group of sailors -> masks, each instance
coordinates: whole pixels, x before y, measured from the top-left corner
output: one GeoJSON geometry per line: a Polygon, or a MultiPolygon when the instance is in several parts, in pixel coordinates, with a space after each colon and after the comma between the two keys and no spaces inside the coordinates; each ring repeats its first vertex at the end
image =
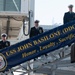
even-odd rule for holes
{"type": "MultiPolygon", "coordinates": [[[[72,4],[68,6],[69,10],[69,11],[64,14],[63,20],[63,24],[69,23],[71,21],[75,20],[75,13],[73,11],[73,5],[72,4]]],[[[39,26],[39,20],[35,20],[34,25],[35,26],[31,28],[30,33],[30,38],[40,34],[44,32],[42,27],[39,26]]],[[[10,46],[10,41],[7,41],[7,34],[6,33],[2,33],[1,35],[1,39],[2,39],[0,42],[0,49],[2,49],[10,46]]],[[[73,61],[74,63],[75,61],[75,60],[73,61]]]]}

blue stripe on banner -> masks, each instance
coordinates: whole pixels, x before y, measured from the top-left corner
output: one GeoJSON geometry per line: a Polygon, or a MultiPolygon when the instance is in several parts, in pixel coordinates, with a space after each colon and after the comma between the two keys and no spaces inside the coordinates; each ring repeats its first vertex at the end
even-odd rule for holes
{"type": "Polygon", "coordinates": [[[75,21],[68,23],[64,25],[62,25],[53,29],[50,30],[46,32],[34,37],[21,42],[13,45],[4,49],[0,51],[0,61],[1,59],[0,64],[0,69],[1,73],[3,71],[5,71],[15,66],[30,60],[40,56],[49,52],[51,52],[57,49],[65,46],[74,42],[75,40],[75,21]]]}

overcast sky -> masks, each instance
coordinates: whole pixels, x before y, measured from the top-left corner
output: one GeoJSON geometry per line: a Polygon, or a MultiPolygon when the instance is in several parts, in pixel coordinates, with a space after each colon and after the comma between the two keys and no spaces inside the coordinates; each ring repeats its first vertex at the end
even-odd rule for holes
{"type": "Polygon", "coordinates": [[[59,24],[59,23],[63,24],[63,19],[64,13],[68,11],[68,6],[69,4],[73,4],[74,5],[74,9],[73,9],[75,13],[75,0],[35,0],[35,21],[36,19],[40,20],[40,24],[43,25],[52,25],[56,23],[59,24]]]}

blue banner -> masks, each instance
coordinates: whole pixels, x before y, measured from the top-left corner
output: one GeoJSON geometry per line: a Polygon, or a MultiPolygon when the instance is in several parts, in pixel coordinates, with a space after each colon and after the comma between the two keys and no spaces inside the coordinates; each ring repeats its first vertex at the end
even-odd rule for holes
{"type": "Polygon", "coordinates": [[[64,25],[62,25],[53,29],[50,30],[46,32],[34,37],[23,41],[19,43],[15,44],[0,51],[0,71],[3,72],[1,71],[6,71],[11,68],[25,62],[40,56],[49,52],[51,52],[59,48],[63,47],[67,45],[69,45],[75,41],[75,21],[68,23],[64,25]]]}

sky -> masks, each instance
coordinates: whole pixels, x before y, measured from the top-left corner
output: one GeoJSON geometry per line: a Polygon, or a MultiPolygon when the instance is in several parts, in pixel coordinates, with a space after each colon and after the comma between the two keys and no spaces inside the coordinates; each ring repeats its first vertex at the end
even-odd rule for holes
{"type": "Polygon", "coordinates": [[[74,6],[73,10],[75,13],[75,0],[35,0],[35,11],[33,12],[35,12],[34,16],[35,14],[34,20],[38,19],[40,21],[40,25],[48,25],[59,24],[63,24],[63,19],[64,13],[68,11],[68,5],[73,4],[74,6]]]}

